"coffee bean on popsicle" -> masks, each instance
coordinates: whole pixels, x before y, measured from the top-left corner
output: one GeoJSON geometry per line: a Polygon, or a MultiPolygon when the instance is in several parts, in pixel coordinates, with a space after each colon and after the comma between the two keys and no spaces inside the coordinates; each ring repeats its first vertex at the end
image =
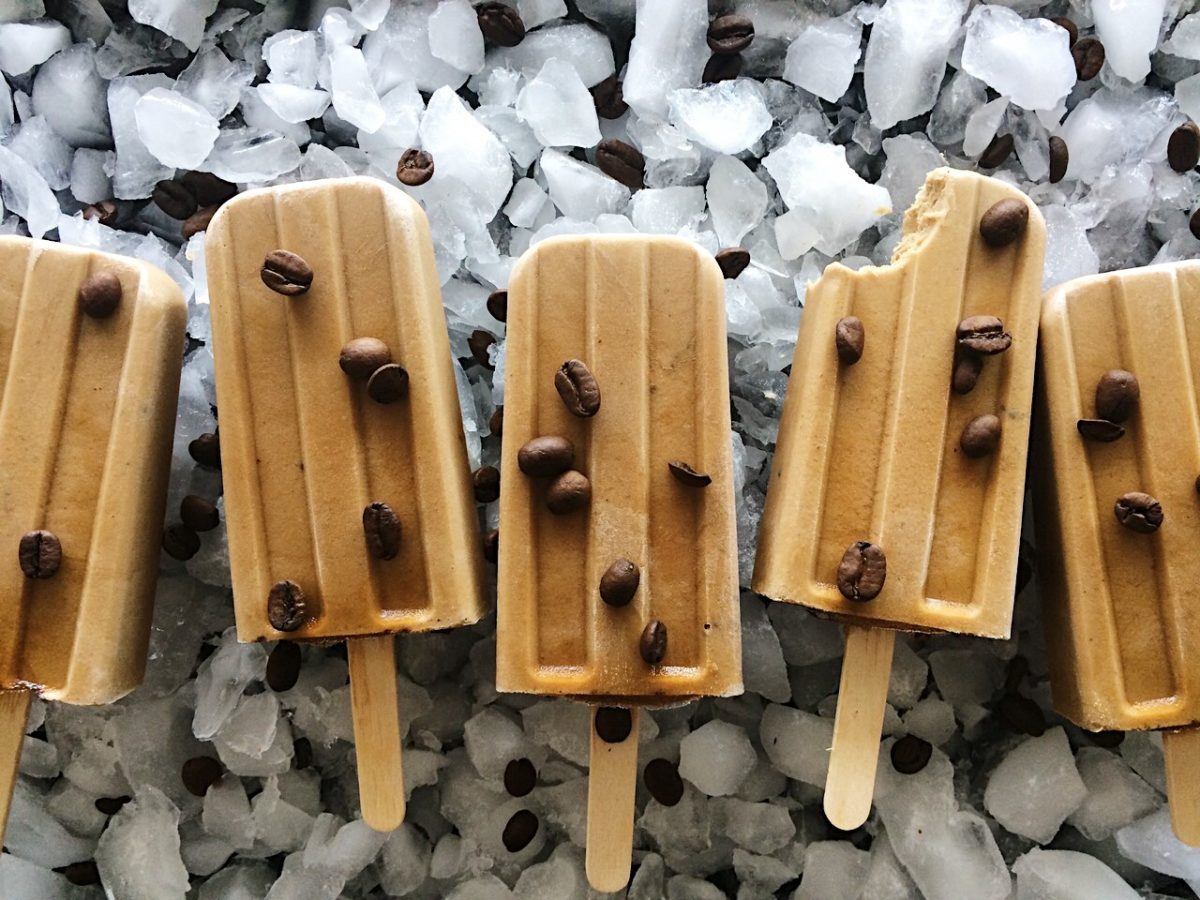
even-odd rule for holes
{"type": "Polygon", "coordinates": [[[861,358],[865,348],[865,331],[862,321],[856,316],[846,316],[839,320],[835,327],[835,345],[839,359],[844,365],[849,366],[856,364],[861,358]]]}
{"type": "Polygon", "coordinates": [[[965,350],[961,346],[956,348],[954,366],[952,376],[952,389],[955,394],[962,395],[970,393],[976,385],[981,374],[983,366],[983,358],[975,353],[965,350]]]}
{"type": "Polygon", "coordinates": [[[303,624],[306,613],[306,604],[303,592],[295,582],[288,580],[280,580],[271,587],[267,600],[268,620],[274,630],[285,632],[295,631],[303,624]]]}
{"type": "Polygon", "coordinates": [[[1163,523],[1164,515],[1161,505],[1155,498],[1142,492],[1131,492],[1123,495],[1115,502],[1114,511],[1118,522],[1123,526],[1137,533],[1148,534],[1155,532],[1163,523]]]}
{"type": "Polygon", "coordinates": [[[999,443],[1002,432],[1002,427],[1000,419],[991,413],[972,418],[964,428],[960,438],[960,446],[966,456],[973,459],[987,456],[994,452],[999,443]]]}
{"type": "Polygon", "coordinates": [[[394,363],[388,363],[377,368],[368,379],[367,392],[371,399],[380,404],[390,404],[402,399],[407,395],[409,386],[409,377],[406,369],[401,365],[394,363]]]}
{"type": "Polygon", "coordinates": [[[362,520],[367,548],[372,556],[381,560],[392,560],[399,552],[402,529],[399,519],[391,507],[381,501],[374,501],[363,509],[362,520]]]}
{"type": "Polygon", "coordinates": [[[297,254],[281,249],[276,249],[267,254],[261,267],[260,276],[266,286],[277,293],[287,296],[294,296],[306,293],[311,286],[314,276],[313,271],[307,262],[297,254]]]}
{"type": "Polygon", "coordinates": [[[577,359],[569,359],[563,363],[555,375],[555,387],[567,410],[573,415],[583,418],[594,416],[599,410],[601,405],[601,395],[597,380],[585,363],[577,359]]]}
{"type": "Polygon", "coordinates": [[[1021,237],[1027,226],[1029,213],[1028,204],[1014,198],[1007,198],[992,205],[983,215],[980,220],[979,230],[981,237],[988,246],[997,249],[1008,246],[1021,237]]]}
{"type": "Polygon", "coordinates": [[[1078,419],[1077,424],[1077,429],[1082,437],[1086,440],[1106,443],[1115,441],[1124,436],[1125,432],[1124,426],[1106,419],[1078,419]]]}
{"type": "Polygon", "coordinates": [[[36,530],[24,534],[20,540],[18,548],[19,565],[24,575],[31,579],[48,579],[58,572],[62,561],[62,550],[60,540],[48,530],[36,530]]]}
{"type": "Polygon", "coordinates": [[[623,607],[629,604],[637,592],[640,582],[640,571],[637,565],[628,559],[621,558],[612,563],[600,578],[599,593],[603,602],[612,607],[623,607]]]}
{"type": "Polygon", "coordinates": [[[844,554],[837,571],[837,585],[843,596],[850,600],[859,601],[868,601],[874,599],[883,588],[886,577],[886,558],[882,548],[867,541],[858,541],[850,546],[844,554]]]}
{"type": "Polygon", "coordinates": [[[1136,376],[1125,370],[1114,369],[1107,372],[1099,379],[1095,394],[1095,403],[1097,415],[1112,422],[1124,422],[1134,413],[1140,398],[1140,386],[1136,376]]]}
{"type": "Polygon", "coordinates": [[[557,515],[564,515],[586,506],[591,500],[591,487],[589,479],[579,471],[569,470],[557,476],[549,485],[546,491],[546,505],[551,512],[557,515]]]}
{"type": "Polygon", "coordinates": [[[669,470],[676,480],[687,486],[695,488],[702,488],[707,486],[713,481],[709,474],[697,471],[689,463],[679,460],[675,460],[668,463],[669,470]]]}
{"type": "Polygon", "coordinates": [[[655,666],[661,664],[666,655],[668,635],[666,625],[658,619],[652,619],[645,627],[639,640],[639,651],[643,661],[650,665],[655,666]]]}
{"type": "Polygon", "coordinates": [[[978,355],[993,355],[1004,352],[1011,346],[1012,336],[1004,330],[1003,322],[997,317],[988,315],[975,315],[962,320],[957,326],[956,333],[958,347],[965,351],[978,355]]]}
{"type": "Polygon", "coordinates": [[[365,382],[381,367],[391,362],[391,353],[387,344],[378,338],[370,337],[360,337],[348,341],[342,348],[339,355],[339,366],[349,377],[365,382]]]}
{"type": "Polygon", "coordinates": [[[571,468],[574,461],[574,447],[569,439],[556,435],[544,435],[529,440],[518,452],[518,467],[525,474],[531,477],[548,477],[557,475],[571,468]]]}
{"type": "Polygon", "coordinates": [[[82,282],[78,292],[79,308],[88,316],[95,319],[103,319],[112,315],[119,305],[122,297],[122,287],[119,278],[111,271],[101,271],[92,274],[82,282]]]}

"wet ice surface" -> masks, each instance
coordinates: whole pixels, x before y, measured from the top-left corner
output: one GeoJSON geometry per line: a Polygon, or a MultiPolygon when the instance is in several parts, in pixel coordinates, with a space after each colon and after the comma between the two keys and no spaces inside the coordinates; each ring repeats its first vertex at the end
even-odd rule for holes
{"type": "MultiPolygon", "coordinates": [[[[1048,226],[1046,287],[1091,272],[1197,256],[1188,222],[1200,195],[1196,172],[1177,174],[1166,165],[1167,135],[1188,116],[1200,117],[1200,15],[1175,2],[969,5],[962,0],[735,0],[757,28],[739,79],[702,85],[710,7],[694,0],[518,0],[529,33],[511,49],[487,43],[466,0],[320,2],[306,15],[295,4],[168,0],[16,0],[0,5],[0,232],[41,235],[138,257],[165,268],[189,297],[189,335],[168,504],[172,521],[187,493],[220,501],[220,473],[196,465],[188,444],[217,426],[202,242],[149,200],[158,182],[198,169],[247,187],[360,173],[396,184],[395,164],[409,146],[435,157],[434,179],[411,191],[429,215],[472,461],[495,464],[501,446],[488,421],[503,398],[504,330],[484,305],[525,249],[556,233],[678,232],[710,251],[743,244],[753,263],[727,287],[746,694],[644,715],[641,758],[678,763],[684,795],[666,807],[639,786],[631,898],[1078,898],[1187,897],[1200,881],[1200,854],[1173,839],[1165,810],[1161,739],[1151,733],[1096,740],[1052,715],[1035,582],[1018,598],[1013,640],[998,643],[932,635],[902,638],[895,649],[874,813],[864,829],[837,833],[820,812],[843,645],[840,628],[797,607],[765,603],[746,589],[806,283],[836,258],[853,267],[885,262],[898,241],[899,220],[929,171],[940,165],[969,169],[996,135],[1012,134],[1016,151],[992,173],[1028,191],[1048,226]],[[1077,83],[1064,32],[1037,16],[1067,14],[1105,45],[1109,62],[1094,80],[1077,83]],[[646,158],[645,189],[633,192],[595,166],[595,144],[608,137],[631,142],[646,158]],[[996,705],[1014,690],[1035,702],[1048,717],[1044,733],[1016,733],[996,705]],[[926,769],[903,776],[889,762],[892,742],[909,733],[933,745],[926,769]],[[597,116],[589,90],[617,72],[630,110],[614,120],[597,116]],[[478,328],[498,336],[494,373],[473,362],[466,340],[478,328]],[[1048,184],[1048,137],[1063,136],[1071,154],[1066,179],[1048,184]],[[116,198],[113,228],[82,215],[84,205],[116,198]]],[[[187,564],[163,558],[145,685],[127,699],[101,710],[34,703],[0,871],[0,897],[81,899],[105,894],[131,898],[310,900],[335,897],[585,898],[586,710],[568,701],[496,694],[494,619],[450,633],[401,638],[398,681],[407,723],[408,822],[390,835],[373,834],[359,818],[346,662],[340,647],[303,646],[297,683],[276,692],[265,682],[271,646],[236,643],[223,523],[187,564]],[[532,844],[514,855],[499,840],[506,821],[524,807],[541,823],[532,844]],[[181,780],[184,763],[199,756],[216,760],[222,776],[199,798],[181,780]],[[530,759],[539,777],[527,797],[508,796],[504,771],[514,759],[530,759]]]]}

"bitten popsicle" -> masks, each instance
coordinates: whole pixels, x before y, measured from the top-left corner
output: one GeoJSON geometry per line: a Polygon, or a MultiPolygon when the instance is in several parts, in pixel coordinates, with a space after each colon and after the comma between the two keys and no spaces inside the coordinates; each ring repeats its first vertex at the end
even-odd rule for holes
{"type": "Polygon", "coordinates": [[[1179,839],[1200,847],[1200,677],[1200,603],[1195,596],[1200,577],[1200,481],[1200,421],[1195,390],[1200,363],[1200,262],[1183,262],[1078,279],[1055,288],[1046,298],[1042,318],[1036,437],[1039,463],[1035,479],[1035,516],[1042,602],[1055,710],[1091,731],[1154,729],[1162,730],[1172,824],[1179,839]]]}
{"type": "Polygon", "coordinates": [[[551,237],[522,256],[509,281],[499,559],[497,685],[501,691],[570,696],[593,704],[586,869],[591,884],[600,891],[620,890],[630,874],[639,707],[683,702],[698,696],[731,696],[742,691],[723,277],[711,256],[678,237],[621,236],[551,237]]]}
{"type": "Polygon", "coordinates": [[[904,219],[904,236],[889,266],[853,270],[833,263],[808,292],[762,520],[754,589],[775,600],[801,604],[845,622],[846,642],[825,800],[825,811],[834,825],[847,830],[862,825],[870,811],[895,630],[952,632],[998,638],[1008,637],[1012,611],[1033,385],[1044,241],[1044,224],[1035,206],[1014,187],[968,171],[934,170],[904,219]]]}
{"type": "Polygon", "coordinates": [[[0,567],[4,627],[0,631],[0,837],[6,822],[30,699],[35,691],[48,699],[85,706],[111,703],[133,690],[143,678],[158,568],[175,411],[183,356],[186,308],[180,289],[160,270],[135,260],[39,240],[0,237],[0,521],[0,544],[6,564],[0,567]]]}
{"type": "Polygon", "coordinates": [[[401,769],[401,733],[393,653],[394,633],[451,628],[477,621],[484,614],[480,541],[449,346],[432,246],[424,213],[407,195],[375,179],[350,178],[298,184],[243,193],[220,208],[207,233],[206,252],[211,300],[224,486],[237,625],[240,640],[347,640],[362,812],[366,823],[379,830],[392,830],[403,820],[405,799],[401,769]]]}

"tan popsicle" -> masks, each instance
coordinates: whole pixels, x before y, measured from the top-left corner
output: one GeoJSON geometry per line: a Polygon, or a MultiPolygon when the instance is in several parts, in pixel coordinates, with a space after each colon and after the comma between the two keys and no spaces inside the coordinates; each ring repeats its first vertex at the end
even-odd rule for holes
{"type": "Polygon", "coordinates": [[[451,356],[428,225],[420,207],[405,194],[373,178],[347,178],[250,191],[225,204],[213,219],[206,241],[229,547],[239,640],[347,640],[362,812],[369,826],[390,831],[403,821],[405,799],[401,767],[401,724],[393,656],[394,634],[448,628],[475,622],[484,614],[480,542],[451,356]],[[361,337],[383,342],[392,362],[406,371],[388,403],[375,400],[378,382],[344,372],[340,360],[344,345],[361,337]],[[278,250],[299,256],[312,273],[307,289],[263,271],[268,256],[278,250]],[[288,581],[303,600],[269,608],[272,592],[288,581]],[[400,526],[369,531],[368,521],[382,518],[400,526]]]}
{"type": "Polygon", "coordinates": [[[619,891],[629,880],[639,707],[678,703],[699,696],[730,696],[742,691],[723,280],[712,256],[678,237],[610,236],[551,237],[526,253],[515,268],[509,285],[498,600],[497,686],[502,691],[569,696],[591,704],[632,709],[626,739],[605,742],[592,726],[587,855],[588,879],[597,890],[619,891]],[[556,491],[551,477],[533,477],[522,471],[519,452],[530,440],[546,436],[565,437],[573,446],[572,468],[590,480],[590,502],[559,515],[547,508],[556,491]],[[599,384],[600,409],[588,418],[573,414],[556,388],[556,374],[567,360],[581,360],[599,384]],[[600,597],[601,579],[622,558],[636,565],[641,575],[627,605],[612,606],[600,597]],[[654,619],[665,625],[666,653],[657,664],[646,661],[640,648],[643,632],[654,619]],[[712,480],[705,486],[684,483],[668,466],[679,461],[712,480]]]}
{"type": "Polygon", "coordinates": [[[852,270],[835,263],[808,289],[761,527],[753,589],[773,599],[803,605],[846,624],[846,646],[825,801],[826,815],[841,829],[855,828],[869,816],[895,630],[943,631],[997,638],[1008,637],[1012,610],[1033,383],[1045,229],[1037,209],[1015,187],[974,173],[940,169],[933,171],[904,220],[904,236],[889,266],[852,270]],[[883,549],[887,578],[873,599],[850,599],[838,588],[838,570],[848,549],[862,540],[883,549]],[[998,317],[1012,340],[1006,352],[979,357],[956,350],[958,323],[972,316],[998,317]],[[970,458],[961,446],[967,426],[981,416],[997,416],[1000,438],[988,454],[970,458]],[[849,316],[861,321],[865,338],[859,361],[843,362],[834,340],[840,322],[849,316]],[[1027,211],[1025,228],[1008,244],[997,247],[996,215],[1007,208],[1027,211]],[[952,392],[957,353],[983,365],[969,393],[952,392]]]}
{"type": "Polygon", "coordinates": [[[92,706],[112,702],[133,690],[143,677],[158,566],[187,311],[180,289],[162,271],[138,261],[56,243],[8,236],[0,238],[0,507],[5,511],[0,520],[0,586],[5,624],[0,633],[0,835],[6,820],[29,703],[34,693],[66,703],[92,706]],[[27,533],[49,532],[41,541],[62,551],[57,566],[54,551],[30,557],[27,533]]]}
{"type": "Polygon", "coordinates": [[[1048,293],[1042,314],[1037,429],[1039,462],[1034,479],[1040,585],[1055,710],[1082,727],[1092,730],[1162,730],[1172,822],[1179,839],[1200,847],[1200,669],[1195,660],[1200,640],[1200,606],[1194,596],[1200,577],[1200,496],[1200,417],[1195,396],[1200,367],[1200,262],[1184,262],[1077,279],[1048,293]],[[1161,505],[1161,526],[1147,534],[1121,526],[1114,511],[1117,499],[1130,492],[1148,493],[1161,505]],[[1111,370],[1133,373],[1141,396],[1130,414],[1096,398],[1098,383],[1111,370]],[[1107,441],[1085,439],[1077,422],[1102,418],[1105,413],[1120,419],[1107,441]]]}

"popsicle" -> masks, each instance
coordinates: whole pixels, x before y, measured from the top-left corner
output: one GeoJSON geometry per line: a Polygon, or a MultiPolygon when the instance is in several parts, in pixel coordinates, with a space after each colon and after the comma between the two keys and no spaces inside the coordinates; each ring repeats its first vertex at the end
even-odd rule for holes
{"type": "Polygon", "coordinates": [[[762,522],[753,583],[755,590],[775,600],[802,604],[845,623],[846,643],[824,806],[829,819],[843,830],[860,826],[870,812],[880,734],[896,630],[958,633],[1005,639],[1010,630],[1032,397],[1045,228],[1037,209],[1015,187],[975,173],[936,169],[904,217],[903,236],[890,265],[852,270],[835,263],[808,289],[762,522]]]}
{"type": "Polygon", "coordinates": [[[1200,503],[1197,492],[1200,469],[1200,417],[1196,401],[1197,374],[1200,370],[1200,262],[1184,262],[1078,279],[1055,288],[1046,298],[1042,318],[1036,435],[1039,464],[1035,480],[1035,514],[1042,602],[1055,710],[1091,731],[1157,729],[1162,731],[1172,823],[1181,841],[1200,846],[1200,666],[1195,653],[1200,637],[1200,606],[1194,595],[1200,579],[1200,503]]]}
{"type": "Polygon", "coordinates": [[[740,636],[723,280],[711,255],[675,237],[593,235],[549,238],[527,252],[512,271],[508,299],[498,601],[497,687],[502,691],[569,696],[593,705],[586,870],[597,890],[618,891],[629,880],[639,708],[741,693],[740,636]]]}
{"type": "Polygon", "coordinates": [[[143,677],[158,566],[179,379],[183,357],[186,307],[179,289],[162,271],[135,260],[49,242],[9,236],[0,238],[0,506],[0,542],[7,564],[0,567],[4,627],[0,631],[0,835],[5,823],[31,695],[73,704],[96,705],[112,702],[133,690],[143,677]]]}
{"type": "Polygon", "coordinates": [[[249,191],[226,203],[214,217],[206,238],[230,560],[239,640],[347,640],[361,805],[367,824],[388,831],[403,821],[405,799],[401,769],[401,724],[393,656],[394,634],[449,628],[474,622],[484,614],[480,539],[438,278],[425,215],[409,196],[375,179],[347,178],[249,191]]]}

